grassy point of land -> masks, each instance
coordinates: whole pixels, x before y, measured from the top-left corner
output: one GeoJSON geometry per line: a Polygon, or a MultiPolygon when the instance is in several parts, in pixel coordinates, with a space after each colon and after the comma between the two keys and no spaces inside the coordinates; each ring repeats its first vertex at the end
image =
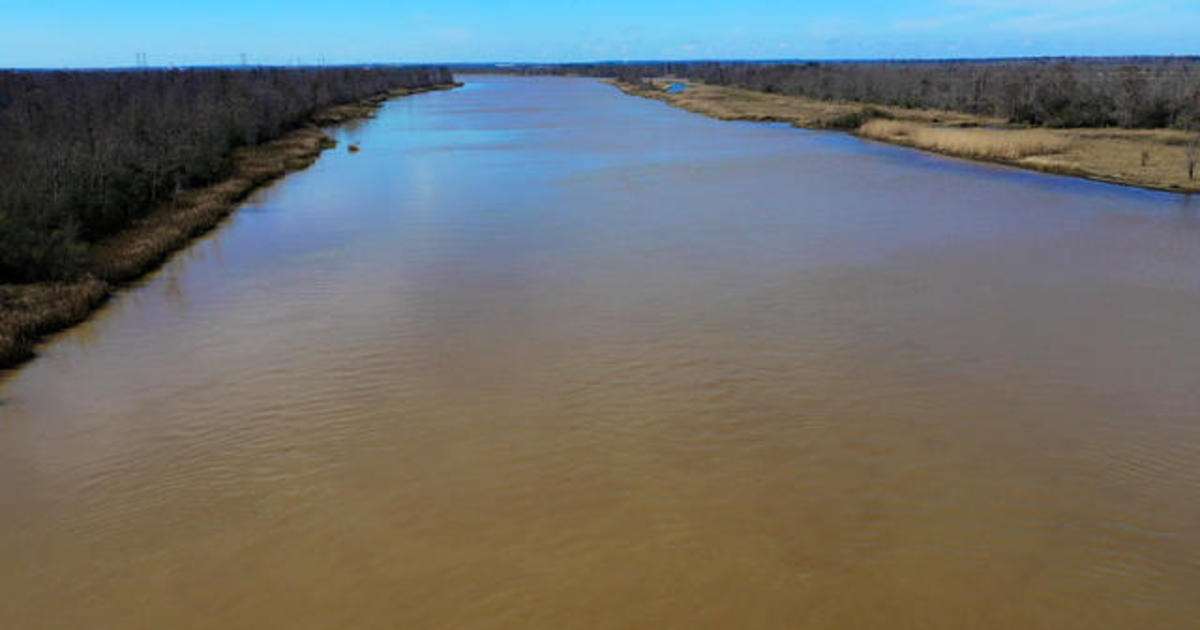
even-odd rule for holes
{"type": "Polygon", "coordinates": [[[1010,125],[1005,120],[951,111],[880,106],[851,102],[834,102],[663,78],[636,84],[616,81],[612,83],[628,94],[659,100],[680,108],[723,120],[785,122],[797,127],[844,130],[871,139],[957,157],[1004,164],[1039,171],[1158,190],[1193,193],[1200,192],[1200,180],[1188,177],[1188,146],[1196,136],[1181,130],[1102,128],[1051,129],[1010,125]],[[675,81],[689,85],[685,91],[673,93],[665,91],[675,81]]]}
{"type": "Polygon", "coordinates": [[[79,323],[105,302],[122,283],[134,280],[157,268],[173,253],[183,248],[193,239],[213,229],[255,189],[288,173],[306,168],[316,161],[322,151],[337,144],[321,128],[372,115],[388,99],[433,90],[449,89],[454,86],[444,85],[428,88],[401,88],[354,103],[326,108],[313,116],[309,124],[263,144],[235,150],[233,172],[228,178],[210,185],[184,191],[126,228],[94,245],[88,272],[77,280],[23,284],[0,284],[0,369],[10,368],[33,357],[35,346],[44,336],[79,323]]]}

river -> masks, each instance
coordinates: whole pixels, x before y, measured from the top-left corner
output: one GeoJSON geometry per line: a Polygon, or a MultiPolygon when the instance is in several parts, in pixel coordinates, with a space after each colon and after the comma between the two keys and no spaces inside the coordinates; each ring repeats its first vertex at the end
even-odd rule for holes
{"type": "Polygon", "coordinates": [[[830,133],[708,119],[586,79],[467,77],[465,88],[393,100],[373,119],[335,131],[342,143],[312,166],[256,193],[225,225],[116,298],[86,324],[50,340],[36,360],[0,379],[0,628],[848,628],[1181,628],[1200,617],[1200,200],[952,160],[830,133]]]}

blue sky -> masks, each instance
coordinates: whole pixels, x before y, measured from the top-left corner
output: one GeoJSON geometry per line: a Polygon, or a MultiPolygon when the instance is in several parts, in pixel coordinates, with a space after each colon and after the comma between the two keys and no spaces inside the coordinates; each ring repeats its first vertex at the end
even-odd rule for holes
{"type": "Polygon", "coordinates": [[[1061,55],[1200,54],[1200,0],[1156,0],[1140,2],[1121,0],[835,0],[820,2],[765,0],[612,0],[608,1],[462,0],[419,1],[211,0],[203,2],[0,0],[0,67],[87,67],[132,65],[138,52],[145,52],[151,65],[237,64],[243,52],[252,64],[469,61],[554,61],[722,58],[923,58],[1061,55]]]}

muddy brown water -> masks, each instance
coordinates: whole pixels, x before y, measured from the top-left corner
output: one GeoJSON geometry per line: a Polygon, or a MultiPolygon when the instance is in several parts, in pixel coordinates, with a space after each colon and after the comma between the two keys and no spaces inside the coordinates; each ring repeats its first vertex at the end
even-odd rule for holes
{"type": "Polygon", "coordinates": [[[337,132],[362,152],[328,151],[315,166],[258,193],[232,220],[0,382],[0,628],[1194,628],[1200,616],[1200,201],[961,162],[826,133],[706,119],[587,80],[469,77],[466,88],[395,100],[374,120],[337,132]]]}

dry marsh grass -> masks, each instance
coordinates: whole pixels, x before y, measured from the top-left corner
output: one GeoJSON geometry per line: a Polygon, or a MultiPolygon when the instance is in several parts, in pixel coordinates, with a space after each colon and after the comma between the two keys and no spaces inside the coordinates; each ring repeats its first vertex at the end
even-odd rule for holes
{"type": "Polygon", "coordinates": [[[1198,134],[1172,129],[1080,128],[1076,129],[1014,128],[1002,120],[958,112],[865,105],[861,103],[829,102],[668,78],[651,80],[642,86],[613,82],[628,94],[660,100],[680,108],[724,120],[779,121],[806,128],[852,130],[855,118],[869,118],[872,109],[880,113],[863,122],[854,133],[882,141],[970,159],[1002,163],[1024,168],[1120,184],[1176,192],[1200,192],[1200,180],[1188,177],[1188,146],[1198,134]],[[689,89],[676,93],[666,93],[665,87],[676,81],[689,85],[689,89]]]}
{"type": "Polygon", "coordinates": [[[235,209],[236,204],[258,187],[290,172],[302,169],[313,163],[323,149],[333,146],[333,141],[317,128],[309,126],[295,131],[281,138],[262,145],[241,149],[235,153],[235,168],[232,177],[211,186],[185,192],[113,237],[97,244],[92,251],[94,274],[111,282],[126,282],[146,273],[194,238],[210,230],[235,209]]]}
{"type": "Polygon", "coordinates": [[[795,126],[809,128],[840,128],[836,121],[858,114],[868,107],[894,119],[921,121],[949,125],[989,125],[1002,124],[1001,120],[950,111],[870,105],[855,102],[821,101],[802,97],[773,94],[744,89],[669,79],[655,79],[642,86],[614,82],[617,87],[630,94],[657,99],[687,110],[724,120],[770,121],[790,123],[795,126]],[[690,88],[681,92],[671,93],[665,91],[668,86],[676,82],[687,84],[690,88]]]}
{"type": "Polygon", "coordinates": [[[857,130],[860,135],[871,138],[957,156],[989,160],[1017,160],[1031,156],[1063,152],[1070,146],[1070,138],[1051,130],[1035,129],[949,128],[905,121],[875,119],[868,121],[857,130]]]}
{"type": "Polygon", "coordinates": [[[110,295],[109,284],[93,277],[75,282],[12,286],[0,286],[0,366],[10,366],[31,358],[34,353],[34,346],[43,335],[68,327],[82,321],[110,295]]]}
{"type": "Polygon", "coordinates": [[[371,115],[387,98],[426,91],[403,89],[358,103],[329,108],[313,116],[313,123],[267,143],[237,150],[234,155],[234,172],[229,178],[208,186],[183,192],[117,234],[94,245],[90,253],[91,263],[89,272],[83,279],[73,282],[0,285],[0,369],[14,366],[32,357],[35,345],[43,336],[81,322],[107,299],[119,284],[133,280],[151,271],[196,237],[211,230],[236,209],[236,205],[258,187],[283,175],[310,166],[324,150],[337,144],[316,125],[332,125],[371,115]]]}
{"type": "Polygon", "coordinates": [[[152,270],[197,236],[214,228],[254,189],[266,182],[311,164],[323,149],[332,145],[333,141],[316,127],[306,127],[266,144],[240,150],[236,153],[234,174],[224,181],[202,188],[183,192],[117,234],[95,245],[91,252],[91,269],[88,278],[77,282],[0,285],[0,369],[32,358],[34,345],[42,336],[73,325],[83,320],[108,297],[117,284],[130,281],[152,270]]]}

